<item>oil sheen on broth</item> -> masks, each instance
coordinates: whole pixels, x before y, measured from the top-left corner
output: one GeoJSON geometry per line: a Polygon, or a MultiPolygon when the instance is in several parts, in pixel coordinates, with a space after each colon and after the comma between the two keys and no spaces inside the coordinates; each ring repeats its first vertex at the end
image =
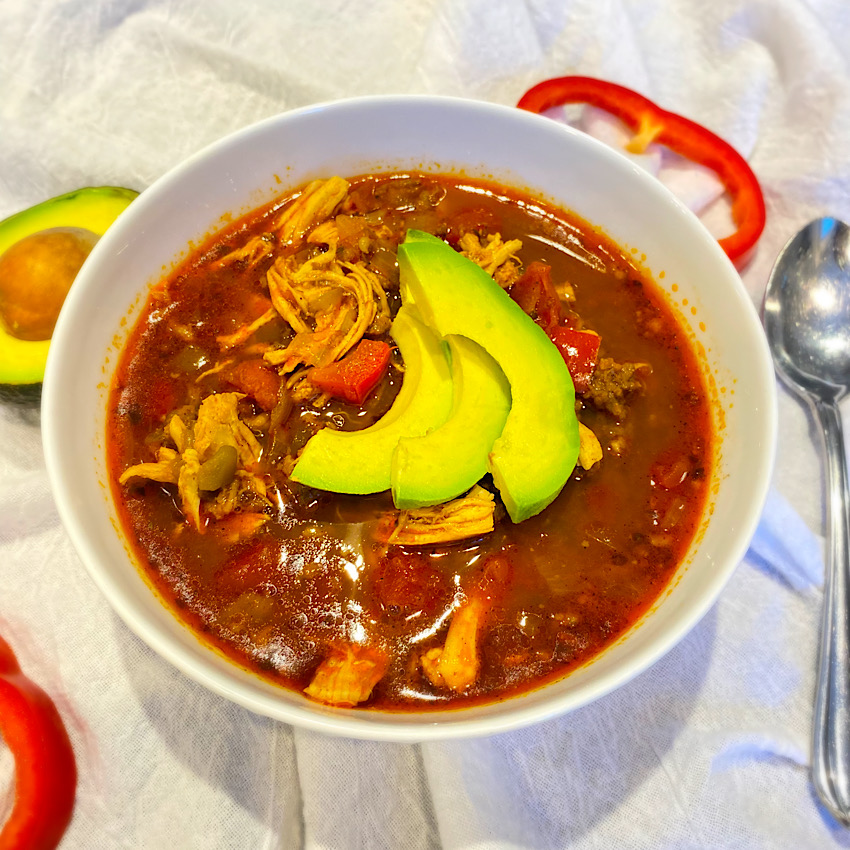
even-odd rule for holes
{"type": "Polygon", "coordinates": [[[318,181],[255,212],[215,235],[154,288],[120,358],[109,399],[108,442],[114,498],[139,563],[176,614],[208,642],[259,675],[324,703],[387,710],[426,710],[493,701],[558,678],[595,656],[634,623],[668,585],[695,534],[705,505],[712,460],[711,411],[697,356],[657,288],[611,241],[572,215],[488,182],[420,174],[394,174],[318,181]],[[387,412],[403,380],[403,364],[387,330],[400,305],[396,248],[410,228],[433,233],[486,269],[552,338],[562,343],[575,382],[577,418],[597,439],[602,459],[575,469],[559,497],[543,512],[519,524],[510,522],[488,475],[479,483],[492,511],[493,531],[470,534],[463,518],[428,524],[431,518],[397,512],[388,493],[354,496],[322,492],[295,484],[288,476],[303,446],[320,428],[362,429],[387,412]],[[329,362],[352,356],[363,338],[377,358],[355,376],[372,387],[361,404],[344,397],[350,385],[327,380],[329,362]],[[563,337],[589,343],[587,351],[570,354],[563,337]]]}

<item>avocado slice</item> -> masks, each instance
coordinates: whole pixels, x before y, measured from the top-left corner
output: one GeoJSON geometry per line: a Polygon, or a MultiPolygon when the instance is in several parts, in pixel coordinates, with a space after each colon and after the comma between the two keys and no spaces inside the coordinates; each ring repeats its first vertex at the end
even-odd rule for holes
{"type": "Polygon", "coordinates": [[[306,444],[291,474],[292,479],[305,485],[333,492],[356,494],[375,493],[390,489],[392,457],[397,444],[402,437],[417,437],[442,425],[449,415],[452,403],[452,381],[448,360],[443,345],[434,332],[420,321],[414,307],[408,304],[400,309],[391,327],[391,334],[397,343],[404,362],[404,376],[401,389],[388,412],[373,425],[360,431],[344,432],[326,428],[314,435],[306,444]]]}
{"type": "Polygon", "coordinates": [[[137,195],[136,191],[114,187],[88,187],[48,200],[0,221],[0,402],[38,404],[52,329],[68,287],[92,246],[137,195]]]}
{"type": "Polygon", "coordinates": [[[392,490],[395,507],[404,510],[443,503],[465,493],[488,472],[488,456],[495,441],[502,433],[511,405],[510,386],[503,372],[496,362],[480,345],[463,336],[450,335],[444,338],[450,348],[453,389],[452,411],[447,421],[437,429],[421,437],[399,439],[392,461],[392,490]]]}
{"type": "Polygon", "coordinates": [[[442,335],[459,334],[476,341],[498,362],[510,385],[512,404],[506,423],[490,454],[489,467],[512,521],[520,522],[542,511],[560,492],[577,463],[579,440],[573,384],[564,360],[551,340],[485,271],[441,241],[415,230],[407,236],[398,253],[402,296],[414,299],[424,321],[442,335]]]}

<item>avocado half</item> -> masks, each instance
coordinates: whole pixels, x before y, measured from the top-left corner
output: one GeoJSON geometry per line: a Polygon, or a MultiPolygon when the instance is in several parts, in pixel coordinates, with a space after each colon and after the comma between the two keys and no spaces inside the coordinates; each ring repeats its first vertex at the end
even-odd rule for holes
{"type": "MultiPolygon", "coordinates": [[[[59,228],[71,228],[90,231],[97,237],[102,236],[120,214],[139,193],[133,190],[116,187],[87,187],[51,199],[15,214],[0,222],[0,258],[13,246],[31,235],[59,228]]],[[[0,402],[35,405],[39,402],[50,340],[24,340],[12,335],[4,323],[0,320],[0,402]]]]}

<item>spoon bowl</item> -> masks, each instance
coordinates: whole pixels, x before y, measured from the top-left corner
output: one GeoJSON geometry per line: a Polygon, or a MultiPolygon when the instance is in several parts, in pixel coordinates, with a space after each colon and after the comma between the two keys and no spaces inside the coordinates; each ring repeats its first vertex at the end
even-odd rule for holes
{"type": "Polygon", "coordinates": [[[813,393],[837,401],[846,394],[850,385],[850,227],[834,218],[821,218],[810,223],[790,240],[778,258],[771,276],[764,307],[764,323],[777,368],[784,380],[798,393],[813,393]]]}
{"type": "Polygon", "coordinates": [[[789,241],[776,262],[768,284],[764,306],[764,325],[779,376],[808,404],[824,436],[827,479],[827,527],[828,543],[819,667],[815,702],[812,763],[813,781],[818,795],[833,815],[846,825],[850,825],[850,517],[848,513],[848,473],[839,402],[850,391],[850,227],[834,218],[821,218],[810,223],[789,241]]]}

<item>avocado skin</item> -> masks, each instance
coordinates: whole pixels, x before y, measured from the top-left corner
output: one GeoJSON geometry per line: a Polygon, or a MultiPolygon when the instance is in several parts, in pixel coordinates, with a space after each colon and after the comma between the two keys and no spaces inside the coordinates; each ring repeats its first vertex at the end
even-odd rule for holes
{"type": "MultiPolygon", "coordinates": [[[[58,227],[84,228],[101,237],[118,216],[138,195],[137,191],[119,187],[104,186],[84,188],[55,197],[12,215],[0,222],[0,256],[13,245],[32,234],[58,227]]],[[[49,348],[49,341],[30,342],[11,337],[0,323],[0,403],[23,406],[36,406],[40,403],[42,382],[49,348]]]]}
{"type": "MultiPolygon", "coordinates": [[[[0,404],[24,407],[36,407],[40,404],[42,384],[41,382],[29,384],[0,384],[0,404]]],[[[2,342],[0,342],[0,349],[2,349],[2,342]]],[[[4,364],[0,364],[1,369],[4,364]]]]}

